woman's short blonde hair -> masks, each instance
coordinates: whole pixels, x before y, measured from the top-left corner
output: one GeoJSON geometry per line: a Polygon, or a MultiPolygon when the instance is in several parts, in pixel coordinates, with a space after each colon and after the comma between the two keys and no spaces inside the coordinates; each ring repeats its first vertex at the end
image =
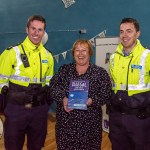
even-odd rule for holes
{"type": "Polygon", "coordinates": [[[72,50],[72,54],[74,57],[74,51],[76,47],[78,44],[85,45],[88,47],[89,51],[90,58],[93,54],[93,46],[89,40],[81,39],[77,40],[73,45],[72,50]]]}

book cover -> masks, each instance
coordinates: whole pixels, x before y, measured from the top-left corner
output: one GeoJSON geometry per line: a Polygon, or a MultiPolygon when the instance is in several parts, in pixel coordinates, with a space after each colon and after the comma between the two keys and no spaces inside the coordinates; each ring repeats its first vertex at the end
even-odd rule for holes
{"type": "Polygon", "coordinates": [[[87,107],[86,102],[88,98],[89,82],[88,80],[71,80],[70,83],[69,88],[68,103],[68,108],[74,109],[87,110],[87,107]]]}

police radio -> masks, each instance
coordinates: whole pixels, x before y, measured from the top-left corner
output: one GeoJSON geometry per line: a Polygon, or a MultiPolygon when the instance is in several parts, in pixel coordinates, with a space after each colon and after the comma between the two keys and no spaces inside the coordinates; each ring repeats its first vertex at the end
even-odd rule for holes
{"type": "Polygon", "coordinates": [[[28,58],[26,54],[22,44],[21,45],[22,49],[24,53],[25,54],[21,54],[21,59],[25,68],[29,67],[30,66],[29,63],[28,58]]]}

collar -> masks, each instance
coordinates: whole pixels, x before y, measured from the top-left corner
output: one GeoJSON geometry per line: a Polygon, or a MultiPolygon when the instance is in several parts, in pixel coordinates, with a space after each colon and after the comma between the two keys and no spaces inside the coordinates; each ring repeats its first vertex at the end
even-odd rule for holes
{"type": "Polygon", "coordinates": [[[122,51],[125,57],[130,55],[130,51],[128,54],[124,49],[122,51]]]}
{"type": "Polygon", "coordinates": [[[121,55],[125,56],[134,55],[138,54],[142,49],[145,49],[141,44],[139,40],[137,38],[137,43],[134,48],[129,52],[131,53],[125,53],[125,51],[123,49],[123,45],[120,43],[117,47],[116,52],[120,54],[121,55]]]}
{"type": "Polygon", "coordinates": [[[39,51],[43,46],[41,42],[38,46],[32,43],[28,37],[28,35],[25,40],[24,40],[22,44],[23,44],[25,50],[31,52],[35,51],[39,51]]]}

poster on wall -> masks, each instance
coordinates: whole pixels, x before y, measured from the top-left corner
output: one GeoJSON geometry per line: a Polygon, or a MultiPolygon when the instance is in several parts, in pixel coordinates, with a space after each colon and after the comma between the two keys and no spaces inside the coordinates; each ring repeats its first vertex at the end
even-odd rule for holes
{"type": "MultiPolygon", "coordinates": [[[[116,48],[119,43],[119,37],[106,37],[104,38],[98,38],[94,39],[97,41],[95,41],[96,45],[96,65],[103,67],[103,68],[107,70],[106,71],[110,74],[109,69],[109,61],[110,55],[114,53],[116,50],[116,48]]],[[[102,121],[102,126],[104,131],[109,132],[109,117],[106,112],[106,105],[105,105],[103,106],[102,107],[102,114],[103,112],[102,121]]]]}

